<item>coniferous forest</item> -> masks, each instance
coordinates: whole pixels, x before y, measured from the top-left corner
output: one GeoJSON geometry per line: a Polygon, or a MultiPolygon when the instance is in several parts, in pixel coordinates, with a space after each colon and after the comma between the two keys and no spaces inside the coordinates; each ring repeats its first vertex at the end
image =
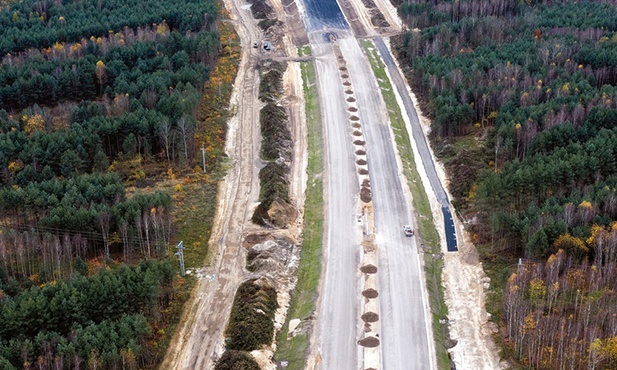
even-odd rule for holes
{"type": "MultiPolygon", "coordinates": [[[[223,142],[223,127],[199,128],[199,107],[205,87],[219,54],[218,11],[214,1],[180,0],[151,1],[101,0],[62,1],[28,0],[2,2],[0,9],[0,369],[133,369],[154,367],[165,351],[159,342],[169,321],[169,307],[174,297],[174,269],[167,258],[174,235],[172,196],[166,191],[153,191],[157,176],[174,176],[174,172],[191,171],[196,164],[195,154],[201,142],[223,142]]],[[[221,156],[222,150],[208,146],[208,158],[221,156]]]]}
{"type": "Polygon", "coordinates": [[[505,1],[501,0],[413,1],[399,2],[398,9],[409,30],[395,41],[397,52],[424,112],[433,119],[432,136],[433,148],[444,162],[453,181],[449,185],[456,206],[465,221],[493,279],[493,292],[488,306],[502,329],[498,338],[505,355],[523,368],[546,369],[566,369],[613,368],[617,365],[617,309],[616,303],[617,245],[617,14],[616,1],[505,1]]]}

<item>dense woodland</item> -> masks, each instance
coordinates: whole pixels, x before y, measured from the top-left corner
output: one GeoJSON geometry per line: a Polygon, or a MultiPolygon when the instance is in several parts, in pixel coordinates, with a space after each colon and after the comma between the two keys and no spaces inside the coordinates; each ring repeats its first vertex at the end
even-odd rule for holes
{"type": "Polygon", "coordinates": [[[612,1],[534,1],[508,2],[501,0],[479,1],[412,1],[398,3],[399,14],[404,18],[409,30],[395,42],[399,58],[407,68],[408,76],[425,112],[433,119],[432,139],[434,148],[446,163],[450,176],[459,181],[449,183],[457,207],[469,222],[474,238],[485,252],[484,256],[489,263],[513,264],[520,257],[527,261],[518,270],[507,267],[500,271],[505,289],[497,317],[502,319],[504,349],[522,366],[540,369],[560,369],[611,368],[617,363],[616,314],[614,289],[617,207],[617,2],[612,1]]]}
{"type": "MultiPolygon", "coordinates": [[[[209,164],[222,155],[221,143],[225,137],[223,127],[198,127],[209,113],[202,111],[204,87],[221,51],[217,25],[218,11],[214,1],[176,0],[131,2],[124,0],[99,0],[65,1],[27,0],[20,2],[2,2],[0,17],[0,368],[51,369],[132,369],[153,367],[162,355],[158,342],[170,317],[168,307],[173,297],[173,272],[168,262],[157,262],[149,259],[166,257],[175,232],[172,220],[173,199],[168,192],[150,190],[159,178],[175,178],[175,174],[189,171],[202,160],[196,161],[197,146],[206,145],[209,164]]],[[[221,103],[220,80],[217,105],[221,103]]]]}

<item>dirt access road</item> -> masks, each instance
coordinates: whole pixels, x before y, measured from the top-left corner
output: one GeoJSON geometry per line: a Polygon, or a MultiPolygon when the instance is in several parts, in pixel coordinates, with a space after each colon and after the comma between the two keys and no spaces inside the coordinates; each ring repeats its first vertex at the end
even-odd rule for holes
{"type": "Polygon", "coordinates": [[[223,337],[236,289],[245,278],[244,271],[246,252],[242,246],[242,239],[251,228],[257,228],[249,222],[259,191],[258,171],[260,145],[258,87],[258,72],[255,67],[259,50],[247,46],[262,38],[261,32],[254,23],[249,8],[241,9],[239,2],[228,0],[225,5],[231,10],[232,20],[243,44],[240,66],[230,104],[238,112],[228,123],[226,151],[231,161],[231,167],[224,181],[220,184],[217,214],[210,242],[211,258],[211,266],[204,269],[193,293],[192,301],[188,303],[179,328],[169,348],[161,369],[186,370],[207,369],[211,368],[224,349],[223,337]]]}
{"type": "MultiPolygon", "coordinates": [[[[231,168],[219,187],[218,206],[210,242],[211,264],[198,273],[199,281],[185,310],[179,328],[172,341],[160,369],[185,370],[211,369],[224,351],[224,335],[236,290],[243,281],[254,276],[245,270],[246,250],[243,244],[247,235],[255,233],[263,234],[263,228],[254,225],[250,220],[253,210],[257,204],[260,187],[258,177],[259,170],[264,164],[259,157],[261,142],[259,111],[262,106],[258,99],[259,79],[258,63],[267,58],[282,60],[293,59],[298,56],[292,38],[279,29],[274,36],[272,51],[265,51],[251,46],[267,38],[254,20],[249,5],[244,1],[223,0],[242,44],[242,55],[230,103],[231,110],[237,112],[228,122],[226,152],[229,157],[231,168]]],[[[284,104],[288,107],[293,146],[291,169],[290,199],[298,213],[298,218],[284,230],[274,230],[269,233],[297,242],[302,219],[306,178],[307,148],[301,73],[298,63],[290,62],[284,77],[284,104]]],[[[277,286],[280,309],[276,313],[276,326],[280,327],[284,321],[293,281],[287,272],[295,270],[291,268],[281,274],[277,286]]],[[[271,350],[267,349],[257,358],[263,368],[268,367],[271,350]]],[[[282,20],[285,16],[282,4],[272,0],[278,18],[282,20]]],[[[299,40],[306,40],[306,35],[299,31],[299,40]]],[[[290,24],[299,24],[298,20],[286,19],[290,24]]]]}

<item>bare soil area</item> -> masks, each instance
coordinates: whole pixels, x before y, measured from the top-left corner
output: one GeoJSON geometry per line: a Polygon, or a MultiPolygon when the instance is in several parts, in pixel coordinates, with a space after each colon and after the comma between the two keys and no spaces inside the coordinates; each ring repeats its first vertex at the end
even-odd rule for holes
{"type": "MultiPolygon", "coordinates": [[[[219,189],[218,208],[210,242],[212,262],[196,274],[200,279],[185,309],[181,323],[160,368],[181,370],[210,369],[224,351],[224,334],[235,292],[241,282],[256,275],[271,277],[275,282],[280,307],[275,316],[275,327],[280,328],[284,320],[290,292],[295,282],[293,278],[298,257],[296,245],[301,223],[304,188],[306,181],[306,133],[302,121],[304,104],[299,69],[292,65],[285,74],[284,84],[294,145],[291,175],[293,182],[290,187],[292,203],[299,212],[298,220],[292,220],[288,230],[273,230],[266,232],[261,228],[252,224],[250,220],[259,192],[258,170],[262,165],[259,155],[261,140],[258,116],[261,105],[257,100],[259,75],[256,65],[264,58],[285,59],[288,52],[295,52],[292,38],[287,37],[279,25],[271,28],[271,33],[264,35],[252,17],[248,3],[226,0],[225,4],[243,46],[242,56],[230,104],[237,113],[228,123],[226,150],[231,162],[231,168],[219,189]],[[245,269],[247,248],[251,248],[259,262],[251,273],[245,269]],[[260,43],[266,39],[272,42],[272,51],[250,47],[255,43],[260,43]]],[[[271,368],[272,347],[252,354],[264,368],[271,368]]],[[[280,5],[274,10],[279,16],[281,9],[280,5]]]]}

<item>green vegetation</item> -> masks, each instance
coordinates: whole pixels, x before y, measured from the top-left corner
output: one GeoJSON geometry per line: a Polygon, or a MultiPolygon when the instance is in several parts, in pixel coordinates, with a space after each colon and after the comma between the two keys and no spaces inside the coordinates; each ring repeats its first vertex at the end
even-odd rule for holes
{"type": "Polygon", "coordinates": [[[154,368],[161,359],[194,281],[178,278],[175,257],[169,262],[144,261],[136,267],[118,266],[118,262],[135,263],[143,258],[167,258],[169,246],[184,239],[187,266],[201,266],[206,256],[216,197],[216,183],[223,170],[225,131],[228,103],[239,57],[239,43],[231,25],[217,21],[219,14],[214,1],[147,1],[136,5],[125,0],[60,2],[26,0],[22,2],[2,2],[0,26],[0,180],[0,312],[13,315],[2,321],[37,325],[1,333],[0,367],[77,368],[154,368]],[[89,280],[96,284],[97,297],[84,299],[97,307],[81,302],[89,280]],[[202,174],[200,146],[204,145],[209,174],[202,174]],[[150,265],[166,269],[165,281],[158,279],[150,265]],[[15,306],[16,301],[28,318],[9,313],[15,306]],[[125,276],[130,269],[130,278],[118,280],[112,276],[125,276]],[[67,312],[68,305],[81,312],[67,312]]]}
{"type": "Polygon", "coordinates": [[[502,340],[506,353],[524,368],[553,369],[566,364],[575,369],[612,367],[617,359],[610,349],[616,334],[607,328],[615,324],[616,309],[604,303],[605,295],[597,292],[611,290],[612,286],[604,274],[617,272],[611,256],[617,245],[613,233],[617,212],[617,107],[615,103],[617,96],[617,11],[612,5],[599,2],[542,1],[510,2],[495,0],[454,2],[440,1],[429,4],[401,4],[398,11],[411,28],[419,28],[394,41],[401,64],[406,65],[409,79],[420,100],[424,112],[433,118],[432,139],[452,178],[450,190],[463,217],[474,221],[470,228],[495,284],[489,307],[504,328],[502,340]],[[512,267],[519,257],[537,261],[533,264],[524,259],[523,270],[514,271],[512,267]],[[597,320],[592,322],[585,312],[594,312],[597,320]],[[575,281],[586,282],[573,291],[575,281]],[[560,269],[543,273],[557,264],[560,269]]]}
{"type": "Polygon", "coordinates": [[[441,250],[439,236],[436,230],[429,201],[416,166],[408,133],[392,86],[386,73],[385,66],[372,42],[363,40],[362,45],[371,63],[373,71],[378,81],[381,92],[390,116],[390,121],[408,185],[411,191],[415,210],[419,215],[418,220],[419,224],[418,231],[425,252],[424,256],[425,272],[427,280],[427,287],[432,316],[432,324],[438,364],[438,369],[448,369],[450,365],[445,345],[447,338],[446,329],[439,321],[447,317],[447,308],[445,304],[441,276],[443,265],[443,260],[433,257],[440,254],[441,250]]]}
{"type": "MultiPolygon", "coordinates": [[[[323,173],[322,138],[322,131],[319,104],[317,92],[314,65],[308,62],[302,62],[301,68],[304,85],[304,94],[306,105],[306,115],[308,147],[308,181],[306,193],[304,220],[304,230],[300,263],[298,269],[298,280],[292,298],[286,321],[277,338],[277,349],[275,356],[276,361],[284,360],[288,361],[290,370],[304,369],[305,357],[309,342],[308,333],[301,333],[288,339],[289,320],[294,318],[307,319],[313,314],[321,270],[321,254],[323,230],[323,181],[321,177],[323,173]]],[[[299,50],[299,55],[306,55],[310,54],[309,46],[299,50]]]]}
{"type": "Polygon", "coordinates": [[[16,42],[0,67],[0,118],[0,185],[0,219],[5,227],[1,241],[7,250],[0,256],[7,279],[22,279],[36,273],[43,281],[64,277],[73,257],[89,258],[101,254],[130,261],[145,257],[165,256],[173,232],[170,222],[172,203],[169,195],[149,189],[163,174],[167,166],[186,169],[194,163],[195,136],[200,129],[193,115],[199,104],[201,93],[198,88],[208,77],[210,68],[218,55],[218,36],[211,22],[217,14],[211,2],[196,4],[169,4],[173,10],[162,11],[162,3],[155,6],[157,22],[139,23],[142,15],[123,11],[129,5],[119,1],[104,3],[105,13],[112,14],[114,23],[105,28],[105,37],[91,37],[90,28],[80,28],[84,19],[95,18],[107,26],[96,1],[80,3],[80,17],[70,15],[76,5],[26,2],[10,5],[8,13],[17,15],[6,21],[7,11],[0,14],[1,22],[13,22],[1,31],[3,41],[12,40],[16,42]],[[45,7],[44,13],[19,20],[20,14],[37,6],[45,7]],[[57,12],[64,14],[65,21],[40,20],[57,12]],[[137,186],[145,191],[126,194],[124,185],[137,186]],[[11,246],[18,240],[25,240],[22,253],[11,246]],[[47,38],[55,36],[53,29],[68,36],[47,42],[47,38]],[[193,20],[191,13],[206,11],[210,15],[193,20]],[[21,38],[29,40],[28,49],[19,47],[21,38]],[[34,251],[43,245],[43,255],[34,251]]]}
{"type": "Polygon", "coordinates": [[[276,291],[263,280],[251,279],[241,284],[236,293],[228,327],[226,331],[226,346],[228,350],[249,351],[259,349],[264,345],[269,345],[272,341],[274,333],[274,315],[277,308],[278,308],[276,291]]]}
{"type": "Polygon", "coordinates": [[[116,32],[127,28],[136,29],[141,26],[149,26],[164,20],[181,34],[201,31],[203,27],[208,28],[216,23],[217,11],[214,2],[169,0],[162,2],[147,0],[136,5],[122,0],[108,0],[103,3],[95,1],[85,1],[77,3],[67,1],[61,2],[37,2],[31,1],[15,2],[6,6],[0,14],[0,55],[22,51],[29,48],[43,48],[50,47],[56,43],[78,41],[84,38],[107,36],[110,31],[116,32]]]}
{"type": "Polygon", "coordinates": [[[32,287],[13,296],[4,296],[0,304],[0,361],[7,361],[17,368],[36,362],[45,368],[51,367],[53,363],[64,364],[62,368],[72,368],[81,362],[95,362],[103,368],[113,368],[126,361],[135,365],[142,363],[146,366],[154,364],[163,353],[152,352],[146,355],[144,351],[148,341],[156,340],[157,334],[153,330],[166,320],[166,310],[173,296],[172,282],[174,277],[169,262],[144,261],[134,268],[123,265],[109,270],[103,269],[89,277],[81,274],[89,271],[83,260],[77,259],[73,275],[69,280],[32,287]]]}

